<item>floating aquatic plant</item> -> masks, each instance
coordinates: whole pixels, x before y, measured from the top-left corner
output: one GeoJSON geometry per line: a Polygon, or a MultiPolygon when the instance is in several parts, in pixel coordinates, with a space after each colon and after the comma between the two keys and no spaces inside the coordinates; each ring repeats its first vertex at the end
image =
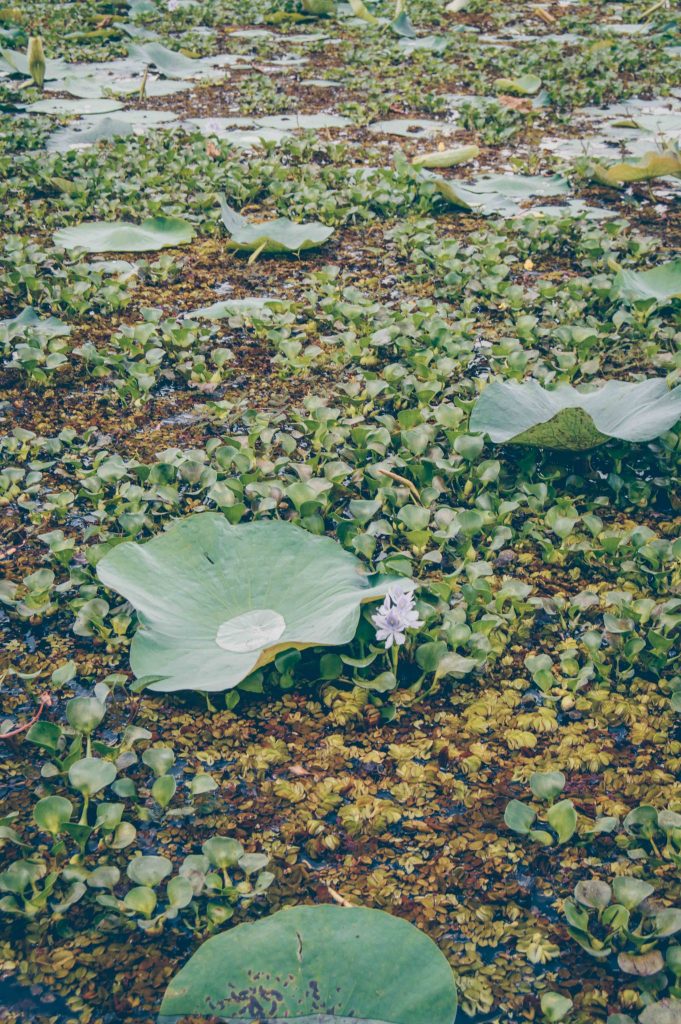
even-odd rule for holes
{"type": "Polygon", "coordinates": [[[131,666],[137,677],[159,676],[148,688],[161,691],[192,690],[219,692],[235,687],[254,670],[271,662],[279,651],[318,645],[342,645],[354,639],[362,603],[383,597],[397,581],[394,577],[364,576],[360,562],[330,538],[318,537],[289,523],[264,521],[233,526],[219,513],[202,513],[175,524],[165,533],[144,544],[125,542],[101,559],[96,570],[103,583],[129,600],[138,613],[139,627],[131,646],[131,666]]]}
{"type": "Polygon", "coordinates": [[[187,1015],[216,1013],[221,1019],[234,1022],[261,1020],[274,1024],[285,1020],[323,1024],[362,1024],[453,1024],[457,1011],[457,996],[452,970],[434,942],[407,921],[381,911],[366,908],[329,906],[300,906],[230,930],[207,940],[169,984],[160,1009],[159,1024],[167,1024],[187,1015]]]}
{"type": "Polygon", "coordinates": [[[670,390],[662,377],[637,382],[609,381],[595,391],[583,392],[563,383],[552,390],[543,388],[537,381],[515,382],[494,382],[486,387],[473,408],[470,423],[471,430],[487,434],[494,443],[523,444],[570,450],[586,450],[605,443],[610,437],[637,443],[651,440],[673,427],[681,416],[681,386],[670,390]]]}

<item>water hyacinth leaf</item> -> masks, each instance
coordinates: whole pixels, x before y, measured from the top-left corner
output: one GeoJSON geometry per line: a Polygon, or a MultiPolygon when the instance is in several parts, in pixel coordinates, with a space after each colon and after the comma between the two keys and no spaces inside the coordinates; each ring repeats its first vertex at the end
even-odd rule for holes
{"type": "Polygon", "coordinates": [[[202,851],[212,865],[221,869],[228,869],[236,867],[245,852],[243,846],[236,840],[230,837],[215,836],[205,842],[202,847],[202,851]]]}
{"type": "Polygon", "coordinates": [[[533,795],[539,799],[550,801],[560,794],[564,788],[566,783],[565,775],[559,771],[551,771],[547,772],[535,772],[530,778],[529,782],[533,795]]]}
{"type": "Polygon", "coordinates": [[[170,880],[167,885],[167,894],[170,904],[177,909],[181,909],[189,905],[193,898],[194,894],[192,886],[188,879],[179,876],[170,880]]]}
{"type": "Polygon", "coordinates": [[[597,163],[592,167],[591,176],[597,183],[611,187],[620,188],[627,184],[668,176],[681,176],[681,154],[675,150],[668,150],[660,152],[656,151],[649,152],[637,160],[623,161],[607,167],[597,163]]]}
{"type": "Polygon", "coordinates": [[[580,904],[595,909],[602,909],[608,906],[612,897],[612,891],[610,886],[606,883],[596,879],[581,881],[575,886],[575,897],[580,904]]]}
{"type": "Polygon", "coordinates": [[[112,783],[116,776],[116,768],[111,762],[96,758],[88,757],[76,761],[69,769],[68,775],[72,786],[85,796],[90,797],[112,783]]]}
{"type": "Polygon", "coordinates": [[[127,866],[127,877],[136,884],[153,888],[166,878],[172,872],[172,862],[166,857],[150,855],[142,855],[133,858],[127,866]]]}
{"type": "Polygon", "coordinates": [[[212,776],[206,773],[196,774],[191,781],[190,790],[192,796],[198,796],[218,789],[218,784],[212,776]]]}
{"type": "Polygon", "coordinates": [[[167,775],[156,779],[152,787],[151,792],[152,797],[161,808],[167,807],[171,801],[176,791],[176,780],[171,776],[167,775]]]}
{"type": "Polygon", "coordinates": [[[77,732],[88,735],[101,723],[105,713],[105,706],[95,697],[77,697],[67,701],[66,716],[69,723],[77,732]]]}
{"type": "Polygon", "coordinates": [[[126,907],[131,911],[142,915],[147,918],[151,917],[156,907],[157,901],[157,897],[153,889],[146,886],[138,886],[128,891],[125,896],[123,901],[126,907]]]}
{"type": "Polygon", "coordinates": [[[613,880],[612,885],[613,895],[615,900],[624,907],[631,911],[644,900],[654,893],[654,888],[651,884],[640,879],[627,876],[619,876],[613,880]]]}
{"type": "Polygon", "coordinates": [[[39,828],[50,833],[51,835],[56,836],[62,831],[64,824],[70,820],[73,812],[73,804],[68,799],[58,796],[51,796],[39,800],[33,810],[34,821],[39,828]]]}
{"type": "Polygon", "coordinates": [[[334,229],[317,222],[302,224],[295,223],[286,218],[278,218],[272,221],[252,224],[229,206],[224,197],[220,197],[221,218],[230,236],[228,243],[231,247],[239,251],[255,253],[279,253],[286,252],[297,253],[323,244],[333,233],[334,229]]]}
{"type": "Polygon", "coordinates": [[[320,1024],[363,1022],[367,1024],[454,1024],[458,1001],[451,967],[432,940],[408,922],[378,910],[329,906],[301,906],[252,923],[243,924],[207,940],[168,985],[160,1010],[159,1024],[166,1024],[184,1015],[217,1015],[223,1020],[248,1024],[258,1018],[273,1024],[286,1020],[314,1021],[320,1024]],[[256,979],[268,978],[266,987],[256,979]]]}
{"type": "Polygon", "coordinates": [[[551,1024],[555,1024],[563,1020],[573,1007],[573,1000],[556,992],[546,992],[541,995],[540,1002],[541,1010],[545,1020],[551,1024]]]}
{"type": "Polygon", "coordinates": [[[530,830],[536,819],[537,815],[529,806],[515,799],[510,801],[506,807],[504,814],[504,820],[506,824],[511,830],[524,835],[529,834],[530,830]]]}
{"type": "Polygon", "coordinates": [[[550,826],[557,834],[559,843],[567,842],[575,832],[577,823],[577,815],[572,801],[568,800],[563,800],[549,808],[547,812],[547,821],[550,826]]]}
{"type": "Polygon", "coordinates": [[[148,219],[137,225],[125,222],[89,222],[76,226],[58,230],[54,236],[54,244],[69,249],[83,248],[88,252],[137,252],[156,251],[163,248],[179,246],[191,242],[194,236],[194,229],[188,222],[179,218],[157,217],[148,219]]]}
{"type": "Polygon", "coordinates": [[[681,1024],[681,1000],[674,998],[665,998],[657,1002],[648,1006],[643,1010],[638,1019],[640,1024],[681,1024]]]}
{"type": "Polygon", "coordinates": [[[164,775],[168,772],[175,762],[175,755],[173,749],[169,747],[156,747],[146,749],[142,755],[143,763],[150,767],[157,777],[164,775]]]}
{"type": "Polygon", "coordinates": [[[444,149],[417,155],[412,161],[412,165],[428,168],[445,168],[469,162],[476,159],[480,153],[478,145],[468,145],[450,149],[444,149]]]}
{"type": "Polygon", "coordinates": [[[625,269],[620,270],[614,280],[614,288],[618,297],[629,303],[653,299],[660,306],[668,305],[673,299],[681,299],[681,259],[677,259],[645,271],[638,272],[625,269]]]}
{"type": "Polygon", "coordinates": [[[539,92],[542,82],[538,76],[533,74],[527,74],[514,78],[507,78],[503,77],[495,79],[494,86],[497,92],[517,96],[532,96],[539,92]]]}
{"type": "Polygon", "coordinates": [[[148,689],[166,692],[185,689],[215,692],[230,689],[286,649],[345,644],[355,636],[362,603],[384,597],[397,577],[367,577],[361,573],[361,563],[330,538],[314,536],[293,524],[281,522],[256,522],[231,526],[223,515],[206,512],[189,517],[147,543],[126,542],[113,549],[96,565],[100,581],[126,598],[138,612],[139,626],[131,647],[131,666],[136,676],[161,676],[148,689]],[[291,590],[290,580],[296,578],[296,588],[291,590]]]}
{"type": "Polygon", "coordinates": [[[646,953],[638,955],[621,952],[618,956],[618,966],[623,972],[640,977],[648,977],[658,973],[664,968],[664,960],[660,950],[652,950],[646,953]]]}
{"type": "Polygon", "coordinates": [[[564,383],[551,390],[544,389],[537,381],[515,382],[494,382],[487,386],[476,402],[471,415],[470,430],[487,434],[494,443],[524,444],[566,450],[587,450],[604,443],[611,437],[632,442],[648,441],[671,429],[681,416],[681,386],[669,390],[663,378],[653,378],[638,382],[608,381],[595,391],[582,392],[564,383]]]}
{"type": "Polygon", "coordinates": [[[414,118],[410,119],[393,119],[374,122],[367,126],[367,130],[376,134],[388,134],[408,138],[416,138],[441,133],[451,133],[456,131],[455,125],[433,120],[414,118]]]}

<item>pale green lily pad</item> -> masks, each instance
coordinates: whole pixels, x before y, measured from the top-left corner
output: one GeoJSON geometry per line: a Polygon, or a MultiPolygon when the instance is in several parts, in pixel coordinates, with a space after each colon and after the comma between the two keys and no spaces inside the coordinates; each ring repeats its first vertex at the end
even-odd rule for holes
{"type": "Polygon", "coordinates": [[[455,125],[433,120],[413,118],[414,119],[394,119],[375,122],[367,126],[368,131],[378,134],[388,134],[408,138],[418,138],[440,133],[447,134],[457,130],[455,125]]]}
{"type": "Polygon", "coordinates": [[[674,299],[681,299],[681,258],[648,270],[640,272],[623,269],[617,274],[614,283],[618,296],[628,302],[643,301],[653,299],[661,306],[667,305],[674,299]]]}
{"type": "Polygon", "coordinates": [[[407,56],[419,51],[426,51],[434,53],[442,53],[447,47],[449,41],[447,36],[437,35],[433,34],[416,38],[401,38],[398,42],[398,48],[407,56]]]}
{"type": "Polygon", "coordinates": [[[131,645],[131,667],[136,676],[163,677],[148,688],[164,692],[180,690],[223,691],[234,687],[257,668],[270,663],[281,649],[345,644],[354,638],[362,603],[383,597],[396,580],[390,577],[368,577],[361,574],[361,563],[330,538],[313,536],[301,528],[285,522],[257,522],[232,526],[221,514],[208,512],[191,516],[145,544],[123,543],[98,562],[97,571],[101,582],[127,599],[138,612],[139,627],[131,645]],[[255,612],[260,616],[258,623],[243,618],[255,612]]]}
{"type": "Polygon", "coordinates": [[[270,303],[280,301],[275,298],[265,296],[240,299],[223,300],[206,307],[193,310],[185,314],[185,318],[217,320],[232,316],[257,313],[262,314],[270,312],[268,307],[270,303]]]}
{"type": "Polygon", "coordinates": [[[55,98],[40,100],[25,107],[26,113],[50,114],[57,116],[83,116],[109,113],[121,109],[124,104],[115,100],[102,98],[82,99],[65,99],[55,98]]]}
{"type": "Polygon", "coordinates": [[[149,110],[120,110],[112,117],[105,116],[101,117],[84,118],[54,132],[46,140],[46,149],[51,152],[64,152],[72,148],[89,146],[116,138],[142,133],[161,125],[170,126],[176,116],[173,112],[149,110]]]}
{"type": "MultiPolygon", "coordinates": [[[[25,53],[7,48],[0,48],[0,71],[5,71],[11,74],[18,73],[25,77],[32,77],[28,68],[28,59],[25,53]]],[[[45,80],[51,80],[60,77],[68,71],[69,66],[64,60],[47,58],[45,62],[45,80]]]]}
{"type": "Polygon", "coordinates": [[[552,390],[544,389],[537,381],[515,382],[495,382],[487,386],[476,402],[471,414],[470,430],[488,435],[493,442],[529,445],[568,450],[587,450],[614,438],[634,442],[648,441],[671,429],[681,417],[681,385],[670,391],[664,378],[653,378],[638,382],[609,381],[593,392],[581,392],[564,383],[552,390]]]}
{"type": "Polygon", "coordinates": [[[284,131],[305,130],[318,130],[330,128],[338,128],[350,126],[353,122],[348,118],[338,115],[327,113],[319,113],[317,114],[292,114],[265,116],[258,119],[258,125],[284,131]]]}
{"type": "Polygon", "coordinates": [[[188,1015],[215,1016],[229,1024],[250,1024],[256,1020],[273,1024],[283,1021],[301,1024],[454,1024],[457,1011],[457,994],[451,967],[431,939],[408,922],[379,910],[328,906],[298,906],[252,923],[243,924],[207,940],[169,984],[160,1009],[159,1024],[170,1024],[188,1015]]]}
{"type": "Polygon", "coordinates": [[[317,222],[298,224],[291,221],[287,218],[281,218],[271,221],[252,224],[230,207],[224,197],[220,197],[221,214],[223,223],[231,236],[227,244],[240,251],[256,253],[274,253],[289,252],[296,253],[319,246],[333,234],[334,229],[317,222]]]}
{"type": "Polygon", "coordinates": [[[542,81],[537,75],[531,74],[527,74],[514,78],[497,78],[494,83],[495,89],[499,92],[516,96],[532,96],[536,95],[541,87],[542,81]]]}
{"type": "Polygon", "coordinates": [[[139,60],[146,65],[153,65],[166,77],[176,79],[187,79],[206,73],[206,65],[200,61],[187,57],[179,52],[171,50],[159,43],[153,42],[142,44],[129,44],[128,49],[129,56],[139,60]]]}
{"type": "Polygon", "coordinates": [[[513,217],[519,210],[518,202],[536,196],[546,196],[563,194],[569,191],[569,185],[562,176],[487,175],[473,181],[463,183],[453,179],[448,179],[433,175],[428,175],[445,199],[460,208],[488,215],[494,213],[513,217]]]}
{"type": "Polygon", "coordinates": [[[138,225],[125,222],[88,222],[74,227],[64,228],[54,234],[54,243],[67,249],[82,248],[91,253],[108,252],[137,252],[156,251],[163,248],[179,246],[191,242],[194,236],[194,229],[187,221],[177,218],[156,217],[148,219],[138,225]]]}

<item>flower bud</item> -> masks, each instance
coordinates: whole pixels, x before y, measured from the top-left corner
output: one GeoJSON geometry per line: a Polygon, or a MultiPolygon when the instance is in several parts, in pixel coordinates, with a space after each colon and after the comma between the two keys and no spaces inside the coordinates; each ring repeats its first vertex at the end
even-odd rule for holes
{"type": "Polygon", "coordinates": [[[43,87],[45,77],[46,61],[41,36],[34,36],[29,38],[27,53],[28,67],[29,73],[34,82],[39,88],[43,87]]]}

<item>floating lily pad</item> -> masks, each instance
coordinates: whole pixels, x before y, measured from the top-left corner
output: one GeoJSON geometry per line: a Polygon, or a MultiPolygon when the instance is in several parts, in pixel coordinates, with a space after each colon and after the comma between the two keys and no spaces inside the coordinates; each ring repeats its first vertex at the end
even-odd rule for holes
{"type": "Polygon", "coordinates": [[[280,301],[272,297],[253,297],[251,298],[235,299],[219,301],[209,306],[196,309],[185,314],[186,318],[218,320],[231,316],[253,313],[261,314],[267,312],[269,303],[280,301]]]}
{"type": "Polygon", "coordinates": [[[82,116],[109,113],[121,109],[123,104],[115,100],[102,98],[84,99],[56,99],[44,99],[28,105],[24,110],[29,113],[51,114],[57,116],[82,116]]]}
{"type": "Polygon", "coordinates": [[[164,75],[169,78],[178,79],[192,78],[206,72],[206,66],[203,62],[187,57],[181,53],[171,50],[156,41],[142,44],[129,44],[128,49],[129,56],[137,59],[147,65],[153,65],[164,75]]]}
{"type": "Polygon", "coordinates": [[[353,123],[350,119],[339,115],[324,113],[316,114],[289,114],[274,116],[266,116],[258,119],[258,125],[287,131],[296,130],[318,130],[328,128],[334,128],[347,127],[353,123]]]}
{"type": "Polygon", "coordinates": [[[222,196],[220,200],[222,220],[230,235],[228,245],[240,251],[256,253],[273,253],[290,252],[295,253],[319,246],[332,235],[334,229],[317,222],[298,224],[282,217],[272,221],[252,224],[231,208],[222,196]]]}
{"type": "Polygon", "coordinates": [[[367,126],[367,131],[378,134],[389,134],[409,138],[413,137],[418,138],[440,133],[447,134],[457,130],[455,125],[432,120],[413,118],[415,119],[394,119],[375,122],[367,126]]]}
{"type": "Polygon", "coordinates": [[[661,306],[667,305],[674,299],[681,299],[681,258],[645,271],[639,272],[623,269],[617,274],[614,284],[619,296],[628,302],[643,301],[653,299],[661,306]]]}
{"type": "Polygon", "coordinates": [[[471,415],[470,427],[473,431],[487,434],[494,443],[511,443],[571,450],[587,450],[614,438],[634,442],[648,441],[671,429],[681,416],[681,385],[671,391],[662,377],[637,382],[609,381],[593,392],[581,392],[565,383],[549,391],[533,380],[522,382],[495,382],[487,386],[476,402],[471,415]]]}
{"type": "Polygon", "coordinates": [[[379,910],[328,906],[303,906],[281,911],[257,922],[243,924],[207,940],[168,985],[160,1010],[159,1024],[166,1024],[188,1015],[213,1016],[237,1024],[260,1020],[273,1024],[283,1021],[320,1024],[453,1024],[457,1011],[457,995],[451,967],[432,940],[408,922],[379,910]]]}
{"type": "Polygon", "coordinates": [[[136,675],[163,677],[148,688],[165,692],[180,690],[223,691],[234,687],[257,668],[271,662],[280,650],[348,643],[355,635],[362,603],[384,597],[395,578],[362,576],[360,562],[329,538],[314,536],[301,528],[282,522],[257,522],[232,526],[217,512],[193,515],[145,544],[123,543],[98,562],[97,573],[104,584],[130,601],[138,613],[139,627],[131,645],[131,667],[136,675]]]}
{"type": "Polygon", "coordinates": [[[90,222],[57,231],[54,236],[54,243],[68,249],[83,248],[89,252],[138,252],[155,251],[188,243],[194,238],[194,228],[187,222],[178,218],[157,217],[148,219],[138,225],[125,222],[90,222]]]}

